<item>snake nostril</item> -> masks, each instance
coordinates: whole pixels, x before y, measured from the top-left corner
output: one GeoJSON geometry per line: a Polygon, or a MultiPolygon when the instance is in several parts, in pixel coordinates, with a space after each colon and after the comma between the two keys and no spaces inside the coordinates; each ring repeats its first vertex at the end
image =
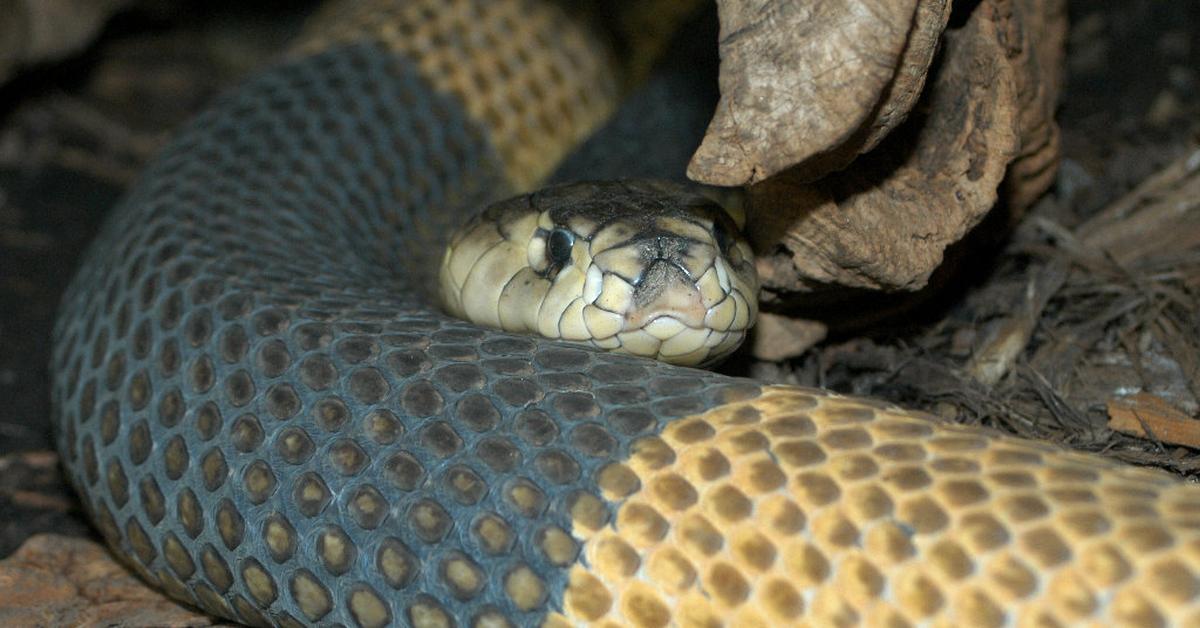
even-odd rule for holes
{"type": "Polygon", "coordinates": [[[663,278],[663,281],[680,281],[686,283],[694,283],[694,279],[691,272],[687,268],[680,260],[678,256],[672,256],[658,257],[650,263],[647,268],[647,272],[643,273],[643,276],[654,274],[663,278]]]}
{"type": "Polygon", "coordinates": [[[637,277],[633,284],[635,288],[634,301],[636,305],[641,306],[658,298],[664,292],[677,289],[681,287],[694,290],[696,285],[689,272],[677,261],[670,259],[656,259],[645,267],[644,271],[637,277]]]}

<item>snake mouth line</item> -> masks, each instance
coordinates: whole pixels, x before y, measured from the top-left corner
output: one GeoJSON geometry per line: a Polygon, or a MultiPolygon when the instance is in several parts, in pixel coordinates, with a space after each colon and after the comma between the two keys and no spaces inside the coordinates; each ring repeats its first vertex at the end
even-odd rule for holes
{"type": "MultiPolygon", "coordinates": [[[[642,324],[636,327],[630,327],[630,329],[639,328],[643,328],[654,323],[665,320],[677,322],[685,327],[693,329],[708,329],[701,323],[690,323],[686,320],[674,315],[668,314],[656,314],[656,315],[646,318],[642,324]]],[[[628,314],[624,317],[628,321],[632,319],[628,314]]]]}
{"type": "Polygon", "coordinates": [[[672,304],[668,307],[662,307],[642,308],[632,304],[622,315],[622,331],[645,328],[655,325],[664,326],[681,326],[696,329],[706,329],[711,327],[705,323],[711,308],[705,305],[696,293],[694,298],[688,298],[686,303],[672,304]]]}

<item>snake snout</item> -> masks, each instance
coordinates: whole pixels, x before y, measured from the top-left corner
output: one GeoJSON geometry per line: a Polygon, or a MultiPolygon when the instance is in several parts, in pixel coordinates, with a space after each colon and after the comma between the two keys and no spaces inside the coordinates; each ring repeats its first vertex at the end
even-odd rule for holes
{"type": "Polygon", "coordinates": [[[658,258],[649,266],[637,282],[630,307],[624,314],[624,330],[643,328],[660,318],[670,318],[688,327],[702,328],[709,308],[690,273],[674,260],[658,258]]]}

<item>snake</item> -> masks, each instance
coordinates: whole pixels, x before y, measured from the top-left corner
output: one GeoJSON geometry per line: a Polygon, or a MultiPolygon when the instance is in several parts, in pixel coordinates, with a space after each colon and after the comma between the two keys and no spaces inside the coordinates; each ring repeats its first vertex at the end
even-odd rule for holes
{"type": "Polygon", "coordinates": [[[728,376],[695,368],[730,348],[755,302],[742,245],[707,201],[663,183],[540,185],[569,151],[612,115],[622,89],[611,46],[566,5],[524,0],[368,0],[335,3],[282,58],[221,97],[177,134],[108,217],[62,299],[50,365],[56,446],[85,512],[117,556],[165,595],[215,616],[255,626],[935,626],[1200,625],[1200,491],[1173,476],[941,419],[882,401],[728,376]],[[604,282],[619,286],[626,306],[601,295],[604,282]],[[666,300],[684,304],[680,314],[663,314],[666,300]]]}

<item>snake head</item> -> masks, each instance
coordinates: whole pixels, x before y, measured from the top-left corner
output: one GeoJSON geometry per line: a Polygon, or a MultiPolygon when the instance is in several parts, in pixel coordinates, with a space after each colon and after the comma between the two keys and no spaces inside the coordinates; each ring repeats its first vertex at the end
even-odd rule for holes
{"type": "Polygon", "coordinates": [[[442,304],[450,314],[484,325],[513,332],[530,333],[685,365],[707,365],[723,359],[741,343],[756,317],[758,284],[752,252],[728,214],[718,204],[684,185],[657,181],[622,181],[554,186],[492,205],[456,233],[444,256],[439,279],[442,304]]]}

